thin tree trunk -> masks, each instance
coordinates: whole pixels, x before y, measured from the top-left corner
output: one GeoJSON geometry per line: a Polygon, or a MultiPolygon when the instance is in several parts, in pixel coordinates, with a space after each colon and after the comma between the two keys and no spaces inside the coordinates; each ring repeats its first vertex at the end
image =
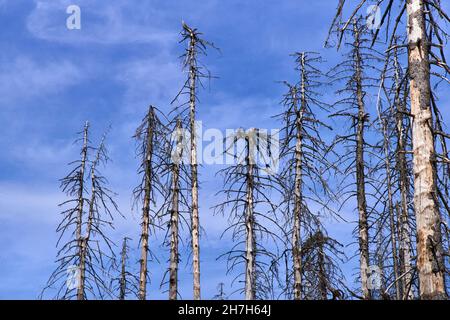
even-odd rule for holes
{"type": "Polygon", "coordinates": [[[246,260],[245,283],[245,300],[254,300],[256,295],[256,275],[255,273],[256,261],[254,219],[254,215],[253,208],[254,210],[253,195],[253,178],[254,164],[252,158],[252,153],[249,136],[246,136],[245,140],[246,144],[246,153],[247,151],[246,160],[247,171],[246,210],[245,216],[246,234],[246,254],[245,252],[246,260]]]}
{"type": "Polygon", "coordinates": [[[84,243],[82,235],[82,224],[84,204],[84,180],[86,163],[87,159],[88,145],[88,135],[89,123],[86,121],[84,129],[83,140],[82,158],[81,162],[79,183],[78,205],[76,234],[78,247],[79,252],[78,253],[80,261],[79,264],[79,281],[77,289],[77,300],[85,300],[84,289],[84,284],[85,280],[83,271],[85,262],[83,258],[84,256],[84,243]]]}
{"type": "Polygon", "coordinates": [[[389,149],[389,140],[387,129],[387,124],[385,119],[382,119],[382,124],[384,140],[385,165],[386,169],[386,180],[388,192],[388,200],[389,222],[390,233],[393,265],[393,269],[395,285],[396,293],[396,299],[401,300],[400,284],[398,280],[400,275],[399,273],[398,258],[397,247],[395,215],[395,211],[393,199],[392,184],[392,177],[390,168],[389,149]]]}
{"type": "Polygon", "coordinates": [[[192,211],[191,219],[193,268],[193,292],[194,300],[200,300],[201,296],[200,283],[200,257],[199,234],[200,229],[199,222],[198,193],[198,175],[197,150],[196,117],[196,90],[197,72],[195,62],[195,55],[196,47],[195,38],[191,36],[191,40],[189,46],[189,55],[191,58],[189,72],[189,81],[190,99],[189,103],[190,109],[190,124],[191,152],[190,158],[191,168],[191,179],[192,211]]]}
{"type": "Polygon", "coordinates": [[[434,139],[432,131],[433,122],[432,121],[430,75],[429,44],[427,39],[424,6],[424,0],[406,0],[408,23],[407,29],[409,50],[408,58],[409,62],[413,147],[414,199],[417,229],[417,266],[419,278],[420,295],[422,299],[442,299],[446,298],[442,265],[442,255],[440,225],[440,215],[438,207],[436,178],[434,169],[435,151],[434,139]]]}
{"type": "MultiPolygon", "coordinates": [[[[178,265],[179,259],[178,246],[179,234],[178,230],[179,224],[179,195],[180,189],[179,184],[180,166],[178,161],[181,161],[182,154],[176,154],[179,158],[174,161],[172,171],[172,208],[170,224],[171,233],[170,248],[170,260],[169,293],[169,300],[176,300],[178,296],[178,265]]],[[[181,121],[177,120],[176,133],[178,138],[176,148],[176,152],[178,152],[178,147],[181,152],[184,149],[179,147],[182,142],[181,129],[181,121]]]]}
{"type": "Polygon", "coordinates": [[[146,300],[147,278],[148,270],[147,270],[149,246],[149,237],[150,215],[151,191],[152,162],[153,150],[153,127],[152,120],[154,111],[150,108],[148,113],[147,140],[146,154],[144,160],[145,164],[144,173],[145,171],[144,186],[144,196],[142,220],[141,243],[141,256],[140,263],[139,286],[138,298],[141,300],[146,300]]]}
{"type": "Polygon", "coordinates": [[[126,292],[126,265],[127,245],[127,238],[123,238],[123,242],[121,254],[121,270],[120,285],[119,300],[125,300],[126,292]]]}
{"type": "Polygon", "coordinates": [[[400,79],[397,49],[394,49],[395,84],[396,94],[396,106],[397,110],[396,115],[397,145],[397,153],[396,157],[397,161],[397,166],[399,173],[399,187],[401,199],[401,209],[399,217],[400,225],[400,231],[399,235],[400,241],[400,256],[401,266],[400,264],[401,274],[407,274],[400,281],[403,295],[402,300],[406,299],[410,300],[414,298],[412,290],[410,289],[412,280],[411,251],[411,244],[408,209],[409,181],[406,155],[406,135],[403,120],[404,115],[406,111],[405,103],[403,103],[400,94],[401,89],[400,86],[400,79]]]}
{"type": "Polygon", "coordinates": [[[362,84],[362,58],[359,51],[361,46],[359,30],[356,21],[354,27],[354,33],[355,41],[354,45],[357,51],[355,57],[356,79],[356,93],[358,108],[359,109],[358,113],[356,139],[357,144],[356,151],[356,167],[357,199],[359,218],[359,239],[360,261],[360,269],[362,289],[363,299],[371,299],[371,294],[368,287],[369,250],[368,233],[367,206],[365,184],[365,171],[364,148],[364,133],[366,117],[364,100],[364,96],[362,84]]]}
{"type": "MultiPolygon", "coordinates": [[[[299,111],[297,107],[297,96],[296,92],[293,92],[294,96],[293,95],[294,110],[296,114],[296,135],[295,158],[295,166],[294,207],[294,218],[293,241],[292,239],[293,246],[292,250],[294,269],[294,300],[302,300],[302,263],[301,222],[303,198],[302,190],[303,186],[302,165],[302,147],[303,139],[302,130],[303,114],[306,102],[306,98],[305,87],[306,83],[305,64],[305,54],[301,53],[301,105],[299,111]]],[[[297,90],[295,87],[293,90],[297,90]]]]}

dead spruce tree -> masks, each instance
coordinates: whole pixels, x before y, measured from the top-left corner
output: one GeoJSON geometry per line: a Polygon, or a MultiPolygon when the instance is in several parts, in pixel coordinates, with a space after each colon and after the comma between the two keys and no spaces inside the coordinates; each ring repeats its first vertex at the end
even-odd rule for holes
{"type": "Polygon", "coordinates": [[[202,79],[211,77],[208,71],[199,63],[198,59],[199,55],[206,55],[207,46],[215,48],[213,44],[201,38],[202,34],[196,29],[190,27],[183,22],[181,36],[181,43],[187,43],[187,47],[184,54],[180,57],[183,59],[183,69],[188,71],[188,76],[182,88],[172,103],[173,103],[182,95],[189,95],[189,101],[176,108],[183,122],[189,128],[190,134],[190,161],[191,171],[190,175],[191,181],[191,230],[192,252],[193,284],[193,296],[195,300],[201,299],[200,282],[200,247],[199,240],[200,234],[199,215],[198,192],[199,187],[198,180],[197,138],[196,127],[196,117],[198,97],[198,89],[203,86],[202,79]]]}
{"type": "Polygon", "coordinates": [[[303,299],[308,300],[341,300],[347,298],[346,291],[345,278],[338,264],[343,262],[345,257],[342,244],[326,235],[317,227],[315,232],[306,237],[302,245],[302,259],[304,284],[303,295],[303,299]]]}
{"type": "Polygon", "coordinates": [[[111,280],[111,292],[118,292],[117,296],[119,300],[126,300],[130,296],[134,297],[132,298],[138,297],[139,285],[139,277],[134,274],[130,269],[129,260],[129,256],[130,248],[128,242],[132,239],[124,236],[122,243],[121,250],[117,260],[111,268],[111,271],[119,275],[111,280]]]}
{"type": "Polygon", "coordinates": [[[142,215],[140,243],[141,248],[139,280],[139,291],[138,295],[140,300],[145,300],[147,295],[148,269],[148,262],[149,258],[154,258],[149,243],[149,236],[151,231],[159,227],[158,220],[161,214],[161,207],[157,207],[157,195],[165,196],[165,187],[160,175],[162,168],[161,164],[165,161],[165,155],[167,152],[167,128],[160,119],[161,115],[156,107],[150,106],[147,113],[143,119],[141,124],[137,129],[134,137],[137,143],[137,148],[136,153],[140,160],[138,174],[142,176],[140,184],[134,189],[133,194],[135,200],[135,204],[142,207],[142,215]]]}
{"type": "Polygon", "coordinates": [[[68,175],[61,180],[61,189],[71,198],[59,205],[63,207],[69,207],[61,212],[63,218],[57,229],[60,234],[57,245],[67,237],[67,241],[60,248],[57,255],[58,267],[52,274],[44,290],[58,286],[56,299],[73,299],[84,300],[90,298],[98,298],[111,297],[107,279],[108,275],[107,265],[115,257],[112,248],[113,243],[105,233],[107,227],[112,227],[113,213],[118,212],[118,208],[112,197],[113,193],[107,188],[107,181],[98,168],[109,160],[105,145],[105,133],[98,148],[91,148],[89,138],[89,125],[87,121],[81,137],[82,145],[80,159],[71,163],[74,167],[68,175]],[[89,152],[95,152],[93,160],[89,158],[89,152]]]}
{"type": "Polygon", "coordinates": [[[218,284],[217,288],[218,292],[217,293],[212,299],[213,300],[227,300],[227,296],[224,290],[224,288],[225,284],[221,282],[221,283],[218,284]]]}
{"type": "Polygon", "coordinates": [[[381,156],[379,166],[380,174],[378,178],[381,202],[384,207],[380,209],[378,218],[381,228],[385,228],[388,236],[382,239],[380,245],[384,252],[384,258],[391,260],[392,264],[385,264],[384,274],[387,284],[386,290],[381,296],[398,299],[414,299],[416,283],[414,275],[413,256],[415,256],[414,235],[410,232],[415,229],[415,225],[412,189],[412,181],[411,168],[412,164],[411,153],[411,127],[408,112],[409,108],[408,97],[409,93],[408,82],[408,74],[401,65],[401,57],[405,55],[404,50],[397,47],[387,52],[385,66],[382,72],[379,97],[378,98],[378,127],[382,137],[379,146],[381,156]],[[392,288],[396,291],[388,292],[392,288]]]}
{"type": "Polygon", "coordinates": [[[189,196],[190,191],[190,178],[188,155],[189,146],[187,137],[188,133],[183,129],[183,125],[181,119],[177,119],[169,125],[173,128],[168,151],[168,155],[165,160],[161,174],[166,179],[166,185],[170,186],[166,193],[161,217],[167,227],[167,232],[165,238],[165,245],[169,248],[170,254],[169,263],[169,267],[163,278],[161,286],[166,285],[166,278],[168,273],[169,297],[170,300],[175,300],[179,297],[178,286],[178,274],[180,258],[180,243],[182,239],[181,228],[189,228],[188,216],[191,212],[191,208],[189,196]],[[174,127],[172,123],[175,123],[174,127]]]}
{"type": "MultiPolygon", "coordinates": [[[[279,178],[284,192],[284,196],[281,206],[285,222],[289,247],[284,254],[291,256],[292,264],[292,273],[288,269],[287,282],[291,288],[285,288],[288,297],[298,300],[312,297],[311,292],[306,293],[304,286],[305,282],[304,275],[310,266],[304,266],[304,262],[313,263],[318,262],[307,255],[317,252],[311,246],[307,251],[303,250],[303,241],[310,235],[321,231],[320,213],[333,213],[330,204],[334,196],[327,183],[326,174],[333,165],[328,161],[326,155],[329,147],[324,141],[321,136],[322,129],[332,129],[316,117],[317,112],[327,113],[330,106],[320,100],[319,89],[324,85],[323,80],[324,76],[318,68],[323,61],[318,54],[310,52],[295,53],[297,69],[300,75],[300,82],[295,85],[286,84],[289,90],[282,102],[284,109],[283,113],[277,116],[283,121],[280,158],[282,162],[282,168],[279,178]],[[318,210],[312,210],[311,207],[318,207],[318,210]]],[[[332,289],[334,285],[327,282],[325,291],[321,297],[328,296],[328,289],[332,289]]],[[[313,273],[315,269],[311,268],[308,275],[314,277],[313,273]]],[[[337,265],[333,264],[337,273],[341,274],[337,265]]],[[[324,246],[324,242],[318,242],[317,245],[324,246]]],[[[314,243],[309,241],[310,246],[314,243]]]]}
{"type": "Polygon", "coordinates": [[[214,208],[215,213],[225,215],[229,208],[229,220],[230,224],[223,234],[230,232],[234,246],[219,258],[226,257],[228,272],[232,272],[243,264],[244,269],[235,277],[245,284],[238,291],[244,294],[246,300],[264,299],[271,295],[272,283],[270,272],[273,271],[270,267],[272,260],[276,259],[277,254],[272,251],[277,248],[266,248],[267,240],[272,241],[272,245],[282,239],[277,235],[281,229],[274,214],[276,207],[270,195],[271,191],[276,191],[270,175],[263,175],[272,156],[270,138],[258,129],[251,129],[247,130],[239,129],[232,135],[226,138],[226,153],[234,157],[236,163],[218,172],[224,176],[224,189],[220,192],[225,196],[225,200],[214,208]]]}
{"type": "MultiPolygon", "coordinates": [[[[445,268],[443,258],[442,225],[442,218],[439,206],[439,195],[436,170],[436,151],[435,136],[443,134],[434,132],[433,107],[433,97],[431,89],[431,75],[435,75],[447,82],[445,76],[439,73],[439,69],[448,74],[449,68],[446,62],[444,47],[448,36],[443,25],[450,21],[449,16],[445,13],[440,0],[380,0],[376,2],[381,11],[380,27],[374,32],[373,43],[379,38],[381,27],[385,27],[387,38],[387,49],[392,51],[394,40],[397,35],[406,35],[406,43],[397,45],[408,48],[408,63],[412,130],[414,189],[414,206],[417,229],[417,266],[419,279],[421,299],[446,299],[447,295],[445,287],[445,268]]],[[[342,35],[362,8],[373,1],[365,0],[359,1],[347,20],[342,23],[342,17],[346,0],[340,0],[332,28],[337,27],[342,39],[342,35]]]]}
{"type": "Polygon", "coordinates": [[[352,29],[347,31],[352,40],[345,43],[349,51],[344,60],[331,70],[329,74],[335,81],[344,82],[345,86],[336,93],[345,97],[336,102],[335,107],[339,110],[330,116],[334,118],[338,117],[351,120],[348,134],[337,136],[333,144],[333,148],[340,146],[345,149],[344,153],[339,153],[339,158],[336,164],[343,177],[343,182],[341,188],[342,205],[346,204],[350,199],[356,198],[357,203],[358,219],[357,235],[359,246],[360,274],[362,299],[372,299],[368,281],[370,263],[369,214],[375,210],[375,205],[368,202],[368,197],[372,198],[376,204],[377,190],[373,184],[372,169],[367,160],[375,155],[372,145],[368,142],[367,131],[369,124],[369,115],[367,111],[366,102],[368,92],[374,85],[375,79],[368,74],[376,69],[370,64],[379,61],[378,54],[369,48],[366,30],[360,19],[352,21],[352,29]]]}

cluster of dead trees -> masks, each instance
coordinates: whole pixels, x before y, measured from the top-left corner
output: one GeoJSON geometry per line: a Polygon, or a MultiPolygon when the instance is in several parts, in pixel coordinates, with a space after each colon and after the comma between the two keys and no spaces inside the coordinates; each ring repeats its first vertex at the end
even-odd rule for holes
{"type": "MultiPolygon", "coordinates": [[[[444,48],[448,35],[443,26],[450,21],[438,0],[374,0],[380,11],[380,28],[370,28],[363,10],[372,1],[360,0],[346,18],[346,0],[341,0],[326,43],[344,51],[342,62],[327,71],[323,70],[323,60],[317,52],[301,52],[293,54],[297,83],[283,82],[287,90],[274,114],[281,126],[278,150],[273,144],[272,136],[262,129],[254,128],[237,130],[224,141],[225,152],[235,159],[234,163],[219,171],[224,180],[220,203],[214,207],[215,213],[227,216],[229,225],[224,227],[224,235],[230,235],[233,246],[217,259],[226,259],[229,272],[235,274],[234,284],[245,299],[294,299],[298,300],[327,299],[447,299],[449,275],[450,159],[447,143],[450,136],[444,132],[444,121],[440,112],[436,87],[449,84],[444,48]],[[347,285],[341,268],[348,261],[343,245],[329,235],[324,217],[342,221],[341,212],[349,208],[358,212],[354,236],[358,249],[355,257],[359,262],[357,279],[360,288],[353,290],[347,285]],[[330,104],[323,94],[331,87],[338,88],[330,104]],[[343,134],[333,133],[336,122],[346,130],[343,134]],[[275,161],[280,170],[271,170],[275,161]]],[[[81,148],[80,159],[72,164],[74,168],[60,183],[70,199],[63,203],[62,220],[58,230],[65,244],[59,244],[58,266],[48,282],[48,288],[58,288],[56,298],[68,299],[107,298],[148,298],[147,285],[151,279],[148,265],[160,244],[152,240],[152,232],[165,231],[164,244],[170,253],[162,286],[167,287],[169,299],[178,299],[180,244],[185,233],[189,234],[194,299],[201,299],[199,193],[196,116],[202,80],[212,78],[200,60],[214,45],[204,39],[199,31],[183,23],[181,43],[187,45],[181,61],[188,77],[172,104],[176,106],[167,115],[154,106],[149,107],[135,135],[141,180],[133,193],[136,207],[142,212],[141,221],[139,273],[129,271],[129,238],[123,238],[120,254],[115,254],[107,232],[118,209],[99,169],[108,161],[104,136],[98,148],[91,147],[88,123],[80,136],[81,148]],[[69,267],[76,267],[73,287],[66,280],[69,267]]],[[[214,299],[228,298],[222,282],[214,299]]]]}

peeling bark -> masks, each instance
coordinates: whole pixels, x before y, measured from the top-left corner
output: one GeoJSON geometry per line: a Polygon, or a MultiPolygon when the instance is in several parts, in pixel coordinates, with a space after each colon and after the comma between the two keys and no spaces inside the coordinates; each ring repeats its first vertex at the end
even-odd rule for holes
{"type": "Polygon", "coordinates": [[[435,155],[435,147],[432,129],[433,124],[432,120],[431,101],[430,74],[429,47],[426,32],[426,26],[423,0],[407,0],[407,10],[408,22],[407,29],[409,54],[410,90],[412,123],[413,145],[414,198],[417,228],[417,264],[419,279],[420,295],[421,299],[442,299],[446,298],[444,282],[444,272],[442,268],[442,261],[440,223],[441,222],[436,191],[437,187],[434,167],[435,155]]]}

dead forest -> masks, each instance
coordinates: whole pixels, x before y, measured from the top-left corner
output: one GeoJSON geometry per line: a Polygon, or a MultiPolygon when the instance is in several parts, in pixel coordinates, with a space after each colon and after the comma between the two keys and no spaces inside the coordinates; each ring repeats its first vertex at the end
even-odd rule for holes
{"type": "Polygon", "coordinates": [[[445,57],[450,19],[439,0],[339,0],[329,4],[336,9],[323,50],[334,50],[340,61],[333,68],[326,68],[320,52],[291,52],[292,72],[298,82],[278,81],[285,93],[273,107],[273,117],[280,127],[278,146],[264,128],[239,128],[223,140],[224,152],[233,162],[218,170],[216,177],[222,187],[211,209],[199,203],[202,180],[198,151],[197,116],[199,108],[209,108],[200,99],[205,88],[220,80],[220,75],[212,74],[204,63],[204,57],[220,54],[220,44],[213,41],[214,34],[205,35],[199,30],[183,22],[179,36],[180,72],[186,76],[178,94],[164,106],[142,105],[142,119],[129,143],[135,143],[137,172],[140,178],[132,191],[133,207],[139,212],[140,234],[110,238],[116,219],[126,219],[131,208],[118,208],[113,188],[102,173],[110,160],[108,151],[109,127],[98,143],[93,142],[93,123],[85,122],[75,140],[80,156],[68,165],[68,174],[60,179],[60,188],[67,198],[61,205],[55,268],[39,298],[44,299],[110,300],[153,299],[153,292],[148,290],[149,282],[158,283],[169,300],[177,300],[190,295],[194,300],[239,298],[249,300],[279,299],[298,300],[448,300],[450,284],[450,133],[444,124],[450,120],[448,106],[441,104],[437,92],[448,92],[450,68],[445,57]],[[200,224],[202,215],[226,217],[222,237],[233,244],[225,251],[217,254],[217,262],[226,264],[233,285],[202,282],[202,241],[206,232],[200,224]],[[351,252],[327,230],[326,219],[355,225],[352,238],[358,251],[351,252]],[[365,10],[370,3],[380,9],[377,29],[373,27],[375,17],[365,10]],[[187,281],[180,274],[189,275],[191,292],[180,292],[180,281],[187,281]],[[217,294],[212,298],[201,293],[204,286],[217,287],[217,294]],[[166,259],[158,261],[154,251],[165,247],[166,259]],[[349,261],[354,261],[353,279],[345,276],[349,261]],[[342,211],[351,208],[353,221],[342,219],[342,211]],[[165,270],[163,279],[153,277],[152,269],[165,270]],[[129,254],[132,247],[138,248],[139,261],[129,254]],[[163,232],[163,239],[153,237],[156,232],[163,232]],[[332,103],[324,95],[332,95],[332,103]]]}

